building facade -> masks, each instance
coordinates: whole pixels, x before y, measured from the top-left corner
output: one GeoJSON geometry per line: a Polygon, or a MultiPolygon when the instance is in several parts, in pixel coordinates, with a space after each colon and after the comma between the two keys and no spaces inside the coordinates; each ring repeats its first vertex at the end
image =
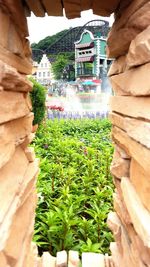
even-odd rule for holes
{"type": "Polygon", "coordinates": [[[44,85],[47,85],[51,84],[51,80],[53,79],[52,68],[51,64],[47,56],[45,55],[47,54],[43,54],[43,56],[40,62],[37,67],[36,74],[36,80],[40,83],[44,85]]]}
{"type": "Polygon", "coordinates": [[[106,56],[106,38],[102,37],[99,31],[96,35],[95,37],[91,32],[85,29],[81,35],[81,36],[79,41],[75,42],[75,74],[76,78],[87,78],[91,77],[95,78],[100,79],[107,73],[108,66],[110,65],[111,61],[112,60],[107,59],[106,56]]]}

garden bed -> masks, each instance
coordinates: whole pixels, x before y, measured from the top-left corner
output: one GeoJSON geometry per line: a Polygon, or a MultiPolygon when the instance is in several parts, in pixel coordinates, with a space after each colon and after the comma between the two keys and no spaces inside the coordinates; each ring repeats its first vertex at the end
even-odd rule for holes
{"type": "Polygon", "coordinates": [[[40,166],[41,170],[38,178],[37,187],[39,199],[36,214],[36,218],[34,240],[38,245],[40,253],[44,251],[48,251],[54,256],[57,251],[66,250],[77,250],[81,252],[88,251],[105,253],[109,252],[109,245],[112,240],[112,236],[107,226],[106,220],[108,213],[112,208],[112,201],[113,185],[111,176],[109,170],[113,150],[110,138],[110,122],[106,119],[102,120],[98,119],[66,120],[56,120],[48,120],[44,125],[39,127],[36,138],[33,144],[36,150],[36,154],[40,159],[40,166]]]}

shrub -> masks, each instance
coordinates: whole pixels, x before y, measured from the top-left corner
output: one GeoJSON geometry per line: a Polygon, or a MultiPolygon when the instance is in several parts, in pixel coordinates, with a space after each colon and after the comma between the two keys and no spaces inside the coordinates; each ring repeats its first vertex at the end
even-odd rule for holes
{"type": "Polygon", "coordinates": [[[39,197],[36,215],[35,231],[34,240],[37,244],[40,252],[47,250],[53,255],[56,255],[56,252],[62,250],[77,250],[81,253],[85,251],[109,253],[109,245],[112,240],[112,236],[107,226],[106,220],[108,213],[112,208],[112,201],[113,185],[111,176],[109,170],[113,150],[110,138],[110,131],[111,125],[109,120],[90,119],[74,120],[60,120],[54,119],[53,121],[49,120],[46,124],[40,125],[34,143],[36,154],[40,159],[40,167],[41,171],[38,178],[37,188],[39,197]]]}
{"type": "Polygon", "coordinates": [[[30,94],[32,105],[34,116],[33,125],[41,123],[45,116],[45,107],[46,95],[45,88],[35,80],[32,78],[30,78],[30,80],[33,84],[33,88],[30,94]]]}

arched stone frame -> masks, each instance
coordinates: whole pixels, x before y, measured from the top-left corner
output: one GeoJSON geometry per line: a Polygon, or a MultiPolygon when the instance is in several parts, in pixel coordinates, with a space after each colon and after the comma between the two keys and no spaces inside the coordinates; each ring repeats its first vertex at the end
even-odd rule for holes
{"type": "MultiPolygon", "coordinates": [[[[149,167],[150,149],[150,111],[150,83],[149,68],[150,54],[149,45],[150,41],[149,16],[150,5],[148,0],[122,1],[115,13],[116,20],[108,37],[108,56],[116,58],[111,68],[109,74],[115,94],[111,100],[111,107],[112,111],[110,115],[113,124],[112,135],[115,145],[115,152],[111,170],[113,174],[116,190],[114,197],[114,205],[116,212],[109,214],[108,223],[114,234],[115,242],[111,244],[111,249],[113,260],[108,266],[123,267],[128,266],[133,267],[150,266],[150,253],[149,248],[150,232],[149,228],[150,216],[149,192],[150,182],[149,167]]],[[[32,119],[31,106],[28,94],[32,87],[24,75],[31,73],[32,66],[31,61],[31,53],[27,39],[28,33],[25,15],[29,12],[29,8],[22,6],[21,1],[6,0],[5,2],[0,2],[0,104],[0,131],[1,135],[0,152],[0,202],[1,206],[0,213],[0,265],[13,267],[36,266],[41,264],[35,253],[31,244],[34,220],[34,213],[36,202],[35,183],[38,170],[38,163],[32,150],[27,147],[34,135],[32,131],[32,119]]],[[[76,7],[69,5],[69,1],[64,1],[67,17],[80,15],[79,0],[76,7]]],[[[105,8],[101,6],[101,2],[93,1],[93,10],[102,15],[106,14],[105,8]]],[[[55,5],[51,6],[54,15],[62,14],[61,6],[55,11],[55,5]]],[[[110,13],[117,7],[117,0],[109,2],[109,7],[113,3],[110,13]]],[[[38,4],[38,10],[34,7],[38,15],[45,14],[38,4]]]]}

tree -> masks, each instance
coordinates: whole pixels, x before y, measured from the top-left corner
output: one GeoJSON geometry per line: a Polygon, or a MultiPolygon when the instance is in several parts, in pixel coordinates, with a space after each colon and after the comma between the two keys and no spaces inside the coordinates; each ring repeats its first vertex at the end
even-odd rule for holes
{"type": "Polygon", "coordinates": [[[67,65],[68,64],[68,60],[66,56],[64,55],[59,55],[56,57],[56,61],[52,64],[52,67],[55,78],[56,79],[58,80],[62,78],[63,72],[63,71],[67,65]]]}
{"type": "Polygon", "coordinates": [[[30,78],[30,80],[33,84],[33,88],[30,94],[32,105],[34,116],[33,125],[41,123],[45,116],[45,107],[46,95],[45,88],[40,84],[32,78],[30,78]]]}

